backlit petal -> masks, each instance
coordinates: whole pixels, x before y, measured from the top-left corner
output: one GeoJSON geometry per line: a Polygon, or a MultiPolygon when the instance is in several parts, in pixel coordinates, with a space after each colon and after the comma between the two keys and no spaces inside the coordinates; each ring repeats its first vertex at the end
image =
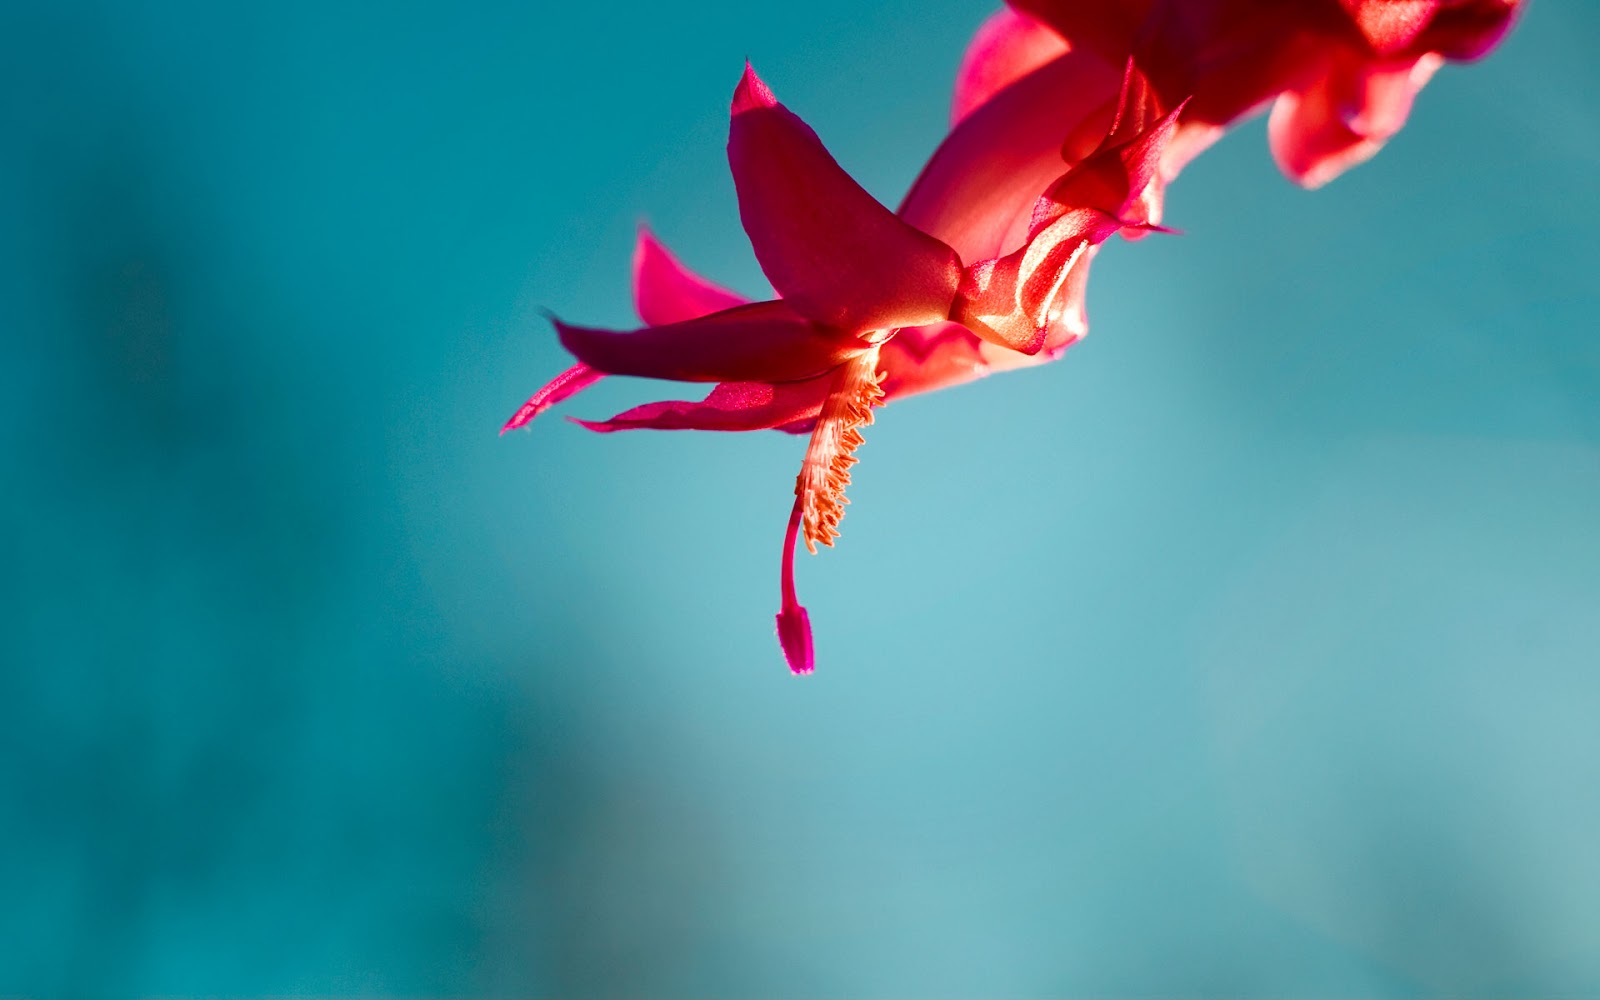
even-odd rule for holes
{"type": "Polygon", "coordinates": [[[579,392],[603,378],[604,374],[580,362],[566,370],[536,392],[501,429],[501,434],[524,426],[544,411],[579,392]]]}
{"type": "Polygon", "coordinates": [[[1067,51],[1067,44],[1058,33],[1028,16],[1004,7],[980,27],[965,54],[957,75],[952,104],[951,121],[952,127],[1003,88],[1067,51]]]}
{"type": "Polygon", "coordinates": [[[1338,0],[1370,47],[1379,54],[1395,53],[1409,46],[1424,30],[1441,5],[1441,0],[1338,0]]]}
{"type": "Polygon", "coordinates": [[[659,326],[697,318],[747,303],[745,298],[712,283],[689,270],[646,228],[641,226],[638,231],[633,258],[633,289],[636,312],[647,325],[659,326]]]}
{"type": "Polygon", "coordinates": [[[1165,151],[1175,135],[1184,104],[1161,116],[1144,77],[1130,62],[1115,124],[1101,149],[1069,169],[1051,188],[1046,197],[1067,209],[1092,208],[1134,225],[1158,221],[1161,213],[1159,171],[1165,151]]]}
{"type": "Polygon", "coordinates": [[[626,332],[577,327],[555,321],[562,344],[581,361],[605,373],[685,381],[790,381],[817,376],[871,347],[860,339],[819,326],[801,317],[782,302],[763,302],[729,309],[702,318],[626,332]]]}
{"type": "Polygon", "coordinates": [[[743,223],[761,267],[783,300],[803,316],[841,330],[859,332],[937,321],[946,317],[960,274],[960,262],[952,248],[898,219],[842,170],[810,128],[778,102],[748,66],[734,97],[728,151],[743,223]]]}
{"type": "Polygon", "coordinates": [[[1093,245],[1102,242],[1123,226],[1121,221],[1096,209],[1086,208],[1066,212],[1038,232],[1024,248],[1002,258],[981,262],[968,269],[953,317],[985,340],[1032,356],[1045,348],[1053,325],[1063,318],[1071,297],[1066,279],[1093,245]]]}
{"type": "Polygon", "coordinates": [[[1326,74],[1304,92],[1286,92],[1278,98],[1269,120],[1268,133],[1273,156],[1285,174],[1302,185],[1315,188],[1374,155],[1390,137],[1403,126],[1415,96],[1443,61],[1433,53],[1416,59],[1369,61],[1358,53],[1347,52],[1329,61],[1326,74]]]}
{"type": "Polygon", "coordinates": [[[1065,39],[1073,49],[1092,49],[1119,66],[1131,51],[1142,26],[1152,13],[1152,7],[1163,6],[1151,0],[1009,0],[1012,6],[1049,26],[1065,39]]]}
{"type": "Polygon", "coordinates": [[[817,417],[831,384],[830,373],[819,377],[795,382],[726,382],[718,384],[703,401],[669,401],[644,404],[604,421],[575,420],[588,429],[604,433],[633,429],[735,431],[747,431],[785,427],[817,417]]]}
{"type": "Polygon", "coordinates": [[[1442,8],[1414,44],[1412,51],[1434,51],[1453,61],[1470,61],[1484,56],[1501,41],[1512,26],[1524,5],[1522,0],[1467,0],[1442,8]]]}
{"type": "Polygon", "coordinates": [[[1088,51],[1070,51],[999,92],[961,121],[935,152],[900,207],[901,218],[951,245],[965,262],[994,258],[1017,248],[1026,240],[1034,202],[1063,171],[1062,140],[1068,136],[1078,159],[1095,150],[1112,122],[1125,64],[1113,64],[1088,51]]]}
{"type": "Polygon", "coordinates": [[[902,329],[894,338],[883,345],[880,352],[880,368],[884,375],[882,384],[886,397],[891,400],[975,380],[989,373],[991,366],[984,356],[984,342],[959,323],[949,322],[927,326],[902,329]]]}

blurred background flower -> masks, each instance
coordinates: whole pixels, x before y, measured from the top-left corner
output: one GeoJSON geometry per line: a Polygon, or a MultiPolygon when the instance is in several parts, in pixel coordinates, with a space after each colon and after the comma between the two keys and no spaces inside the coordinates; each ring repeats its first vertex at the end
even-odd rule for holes
{"type": "MultiPolygon", "coordinates": [[[[879,200],[894,201],[944,132],[955,64],[990,7],[962,2],[590,6],[300,3],[230,10],[175,3],[10,5],[0,11],[0,374],[7,542],[0,546],[0,991],[33,993],[372,992],[586,996],[1585,993],[1600,988],[1600,733],[1600,518],[1599,200],[1593,8],[1537,3],[1494,57],[1439,72],[1379,158],[1309,195],[1279,177],[1256,120],[1193,163],[1168,193],[1166,221],[1189,234],[1107,247],[1089,292],[1094,334],[1060,363],[901,403],[880,413],[854,486],[848,543],[800,568],[826,671],[798,684],[772,654],[773,558],[802,441],[780,435],[591,434],[557,421],[499,440],[504,416],[566,359],[539,310],[629,326],[628,253],[641,217],[701,272],[746,294],[760,293],[723,161],[727,90],[748,55],[879,200]]],[[[608,379],[568,409],[605,417],[642,394],[608,379]]]]}

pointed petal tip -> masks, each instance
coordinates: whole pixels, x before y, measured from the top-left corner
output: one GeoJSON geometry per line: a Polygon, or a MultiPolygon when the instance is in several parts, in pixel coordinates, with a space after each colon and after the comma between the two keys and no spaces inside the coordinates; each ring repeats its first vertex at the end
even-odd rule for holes
{"type": "Polygon", "coordinates": [[[602,373],[580,362],[563,372],[540,389],[526,402],[518,410],[499,432],[501,437],[507,432],[525,426],[541,413],[576,394],[604,377],[602,373]]]}
{"type": "Polygon", "coordinates": [[[796,603],[779,612],[776,617],[776,626],[778,637],[791,673],[797,676],[810,675],[814,670],[814,661],[812,633],[807,610],[796,603]]]}
{"type": "Polygon", "coordinates": [[[779,104],[773,93],[759,77],[747,59],[745,68],[732,100],[731,113],[736,115],[746,111],[775,107],[779,104]]]}

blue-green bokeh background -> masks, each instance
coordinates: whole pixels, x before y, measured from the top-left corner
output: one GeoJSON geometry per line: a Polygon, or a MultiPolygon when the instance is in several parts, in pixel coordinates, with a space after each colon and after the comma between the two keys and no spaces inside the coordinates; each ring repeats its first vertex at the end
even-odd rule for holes
{"type": "MultiPolygon", "coordinates": [[[[236,8],[177,2],[0,5],[0,517],[0,993],[375,992],[589,996],[1600,994],[1600,314],[1598,9],[1544,0],[1488,62],[1440,72],[1403,135],[1374,162],[1314,194],[1276,176],[1257,120],[1200,159],[1169,194],[1169,220],[1189,235],[1108,247],[1090,289],[1093,335],[1061,363],[890,406],[869,435],[840,549],[801,563],[801,591],[818,627],[819,674],[788,678],[772,637],[780,538],[802,442],[782,435],[590,434],[556,419],[500,440],[499,423],[564,361],[540,310],[603,326],[628,324],[627,256],[641,218],[703,272],[752,294],[764,287],[741,233],[722,156],[726,101],[746,55],[872,191],[894,202],[940,136],[956,59],[989,5],[965,0],[751,4],[318,3],[236,8]]],[[[664,391],[619,380],[567,408],[601,416],[664,391]]]]}

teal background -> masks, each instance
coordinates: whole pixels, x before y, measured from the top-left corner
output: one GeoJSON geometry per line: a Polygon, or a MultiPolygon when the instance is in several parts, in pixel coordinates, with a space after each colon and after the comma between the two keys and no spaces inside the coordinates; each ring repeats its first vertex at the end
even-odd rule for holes
{"type": "MultiPolygon", "coordinates": [[[[722,152],[727,101],[746,56],[873,192],[894,202],[939,138],[960,48],[990,7],[975,2],[365,5],[326,0],[258,8],[175,3],[0,5],[0,953],[0,994],[378,993],[639,997],[1600,995],[1600,400],[1597,8],[1542,0],[1487,62],[1442,70],[1389,150],[1324,190],[1307,194],[1275,174],[1259,119],[1198,160],[1170,192],[1168,221],[1188,234],[1107,247],[1090,288],[1092,335],[1061,363],[891,405],[868,435],[839,549],[800,563],[800,590],[818,628],[818,674],[790,679],[772,637],[780,540],[803,441],[773,433],[592,435],[553,417],[501,440],[495,430],[565,360],[540,310],[594,325],[628,325],[627,256],[641,218],[703,273],[754,295],[764,288],[739,226],[722,152]]],[[[595,417],[680,388],[618,380],[564,410],[595,417]]]]}

